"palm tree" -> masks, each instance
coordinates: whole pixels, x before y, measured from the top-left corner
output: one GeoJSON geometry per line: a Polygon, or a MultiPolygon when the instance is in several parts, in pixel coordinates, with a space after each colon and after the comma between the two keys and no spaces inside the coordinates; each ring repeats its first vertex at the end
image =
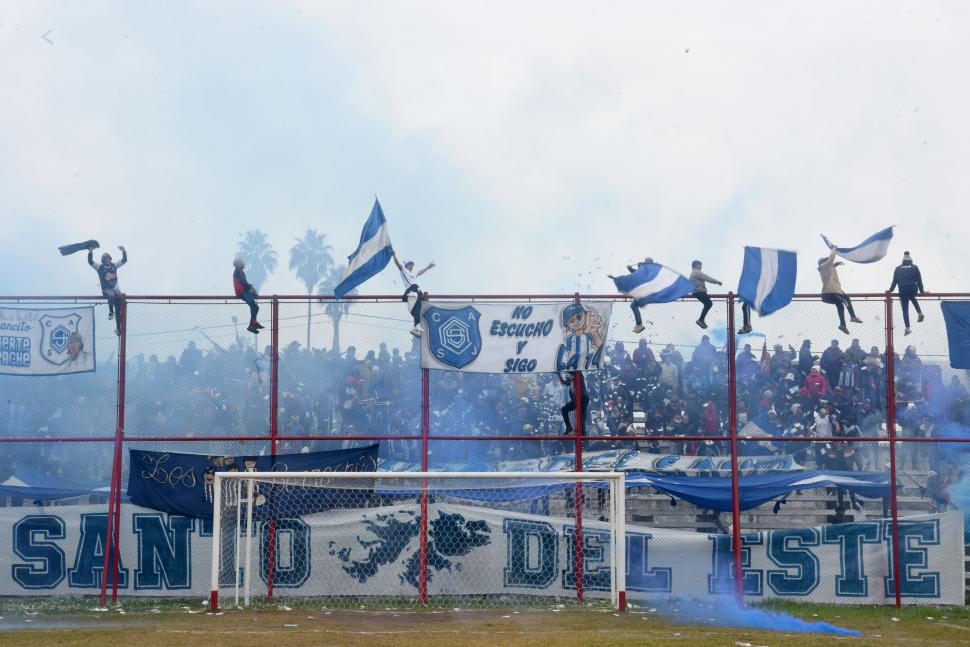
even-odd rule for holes
{"type": "MultiPolygon", "coordinates": [[[[331,317],[333,326],[333,350],[339,353],[340,349],[339,334],[339,329],[340,321],[344,315],[348,314],[351,303],[347,301],[329,300],[323,302],[325,312],[331,317]]],[[[334,269],[327,274],[318,286],[318,294],[333,295],[335,287],[338,285],[343,275],[346,270],[346,266],[341,266],[334,269]]],[[[359,292],[355,288],[348,293],[348,295],[355,295],[359,292]]]]}
{"type": "Polygon", "coordinates": [[[258,291],[265,280],[277,267],[278,261],[278,254],[268,242],[266,234],[258,229],[247,231],[243,234],[244,238],[237,245],[237,256],[245,262],[247,271],[247,278],[255,287],[258,291]]]}
{"type": "MultiPolygon", "coordinates": [[[[296,239],[296,243],[290,250],[290,257],[289,268],[296,270],[297,277],[304,282],[308,292],[308,296],[312,296],[314,289],[332,266],[334,262],[330,254],[331,246],[325,243],[326,234],[319,234],[315,229],[308,229],[303,238],[296,239]]],[[[310,349],[311,313],[312,301],[308,299],[307,333],[306,348],[310,349]]]]}

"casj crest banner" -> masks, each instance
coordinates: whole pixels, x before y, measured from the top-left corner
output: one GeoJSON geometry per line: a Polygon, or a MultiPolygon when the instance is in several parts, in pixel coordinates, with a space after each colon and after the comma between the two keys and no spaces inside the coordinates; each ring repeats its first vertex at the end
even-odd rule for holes
{"type": "Polygon", "coordinates": [[[426,368],[484,373],[530,373],[597,370],[601,366],[613,303],[576,303],[572,302],[542,303],[465,304],[429,302],[423,305],[421,318],[422,338],[421,367],[426,368]]]}
{"type": "Polygon", "coordinates": [[[0,308],[0,374],[23,375],[53,375],[96,371],[94,307],[88,306],[70,308],[39,309],[29,308],[0,308]]]}

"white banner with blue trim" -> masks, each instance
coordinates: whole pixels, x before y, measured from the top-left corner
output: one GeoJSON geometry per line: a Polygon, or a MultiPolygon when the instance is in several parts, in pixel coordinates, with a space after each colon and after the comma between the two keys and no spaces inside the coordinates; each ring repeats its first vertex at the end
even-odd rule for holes
{"type": "Polygon", "coordinates": [[[601,367],[613,302],[504,303],[500,304],[426,302],[423,306],[421,318],[422,338],[421,368],[484,373],[528,373],[595,370],[601,367]]]}
{"type": "MultiPolygon", "coordinates": [[[[421,542],[419,505],[404,503],[275,518],[273,525],[264,519],[254,519],[252,531],[253,569],[240,569],[240,586],[248,576],[254,597],[267,595],[271,545],[277,553],[272,575],[276,595],[287,597],[359,596],[415,598],[418,591],[421,542]]],[[[532,514],[435,500],[428,504],[427,592],[429,596],[490,596],[527,595],[552,601],[576,596],[575,520],[534,510],[532,514]]],[[[747,601],[780,598],[812,603],[892,604],[895,585],[891,519],[871,519],[836,525],[743,532],[742,537],[743,589],[747,601]]],[[[107,518],[104,505],[0,508],[0,562],[0,596],[97,595],[100,585],[107,518]]],[[[119,595],[126,596],[179,597],[208,595],[211,569],[211,526],[200,520],[125,504],[120,525],[119,595]]],[[[730,535],[626,524],[627,597],[634,601],[673,596],[712,600],[728,598],[735,593],[730,535]]],[[[904,604],[957,605],[964,604],[963,515],[958,511],[901,518],[899,525],[901,591],[904,604]]],[[[611,588],[611,532],[604,522],[583,520],[583,593],[590,599],[608,599],[611,588]]],[[[245,527],[239,537],[228,537],[220,572],[224,594],[229,594],[236,580],[233,546],[247,538],[245,527]]],[[[544,506],[540,497],[532,500],[534,507],[544,506]]]]}
{"type": "Polygon", "coordinates": [[[0,308],[0,374],[21,375],[53,375],[94,371],[96,370],[94,308],[90,306],[43,309],[31,308],[0,308]]]}

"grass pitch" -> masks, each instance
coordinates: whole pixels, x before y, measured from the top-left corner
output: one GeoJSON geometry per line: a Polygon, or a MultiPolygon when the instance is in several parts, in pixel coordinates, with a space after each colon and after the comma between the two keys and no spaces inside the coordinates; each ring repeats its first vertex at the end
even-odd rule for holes
{"type": "Polygon", "coordinates": [[[159,608],[141,600],[102,612],[92,610],[96,605],[88,601],[69,611],[54,608],[0,605],[0,643],[6,647],[29,646],[126,647],[244,645],[248,647],[335,646],[370,647],[412,645],[439,647],[526,645],[531,647],[663,645],[681,645],[797,647],[836,641],[851,645],[970,645],[970,610],[963,608],[914,607],[904,609],[787,604],[770,606],[811,622],[819,620],[863,632],[857,637],[810,633],[806,634],[717,626],[710,623],[682,624],[640,607],[625,613],[575,608],[532,610],[420,610],[356,611],[301,608],[295,609],[228,610],[214,615],[201,606],[173,607],[168,601],[159,608]]]}

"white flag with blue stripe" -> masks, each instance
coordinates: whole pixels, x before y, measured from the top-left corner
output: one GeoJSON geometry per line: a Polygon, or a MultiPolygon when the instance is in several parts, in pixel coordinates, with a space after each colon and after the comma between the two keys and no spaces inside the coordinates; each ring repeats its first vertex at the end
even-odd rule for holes
{"type": "Polygon", "coordinates": [[[794,294],[797,273],[796,252],[758,247],[745,246],[743,266],[738,289],[738,294],[741,301],[763,316],[776,311],[790,303],[794,294]]]}
{"type": "Polygon", "coordinates": [[[613,279],[617,289],[633,299],[637,306],[641,306],[651,303],[661,303],[674,301],[685,296],[692,294],[695,288],[694,284],[687,278],[667,267],[656,263],[646,263],[639,266],[637,270],[631,274],[619,276],[613,279]]]}
{"type": "Polygon", "coordinates": [[[838,247],[831,243],[827,237],[822,235],[823,240],[829,248],[836,247],[836,253],[847,260],[859,263],[871,263],[882,259],[886,254],[893,235],[893,227],[891,226],[874,234],[855,247],[838,247]]]}
{"type": "Polygon", "coordinates": [[[334,290],[335,297],[341,298],[352,290],[384,269],[392,257],[392,250],[385,218],[379,201],[375,197],[375,202],[369,217],[364,226],[358,247],[354,253],[349,256],[347,268],[334,290]]]}

